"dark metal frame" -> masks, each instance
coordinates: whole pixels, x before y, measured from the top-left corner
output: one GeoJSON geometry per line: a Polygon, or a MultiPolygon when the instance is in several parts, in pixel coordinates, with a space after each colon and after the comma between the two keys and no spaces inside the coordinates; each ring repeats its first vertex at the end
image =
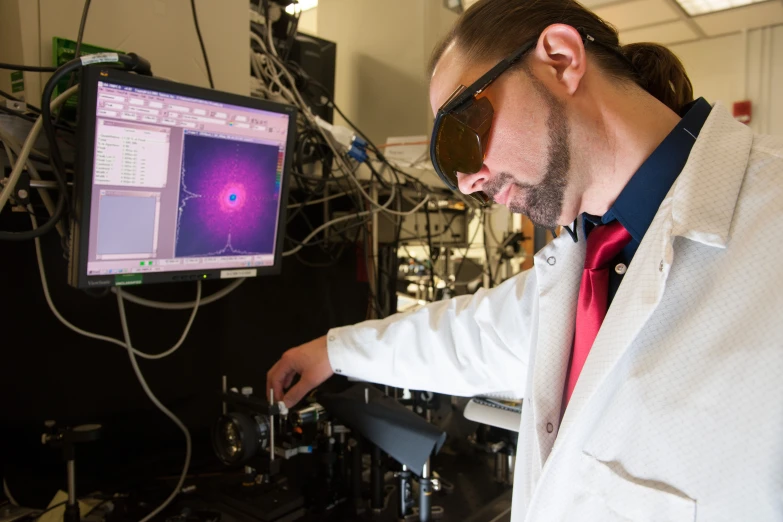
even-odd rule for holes
{"type": "MultiPolygon", "coordinates": [[[[257,275],[275,275],[281,273],[283,242],[285,231],[289,179],[296,136],[297,109],[292,106],[174,82],[151,77],[137,75],[102,66],[85,67],[82,72],[79,100],[78,146],[74,187],[75,211],[72,221],[71,254],[69,264],[69,283],[79,288],[90,288],[116,286],[115,275],[87,275],[90,213],[93,183],[94,153],[97,119],[95,115],[97,103],[97,86],[100,81],[226,104],[289,115],[289,120],[285,159],[281,184],[273,265],[269,266],[255,267],[257,275]]],[[[203,270],[187,270],[168,272],[146,272],[142,274],[142,284],[167,282],[220,279],[222,268],[203,270]]]]}

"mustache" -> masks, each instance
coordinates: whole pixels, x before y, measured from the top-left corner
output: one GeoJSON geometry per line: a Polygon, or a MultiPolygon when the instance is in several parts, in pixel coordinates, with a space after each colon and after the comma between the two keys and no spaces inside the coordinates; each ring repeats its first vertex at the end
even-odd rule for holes
{"type": "Polygon", "coordinates": [[[490,197],[494,199],[497,194],[504,190],[506,186],[512,183],[521,189],[528,188],[532,186],[528,184],[519,182],[508,172],[500,172],[499,174],[484,183],[481,190],[490,197]]]}

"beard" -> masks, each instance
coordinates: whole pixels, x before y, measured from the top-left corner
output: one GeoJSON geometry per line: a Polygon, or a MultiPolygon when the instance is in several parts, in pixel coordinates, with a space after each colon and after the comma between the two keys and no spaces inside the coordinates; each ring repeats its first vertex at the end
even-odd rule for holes
{"type": "Polygon", "coordinates": [[[507,172],[502,172],[484,184],[483,191],[493,198],[510,184],[517,189],[506,205],[511,212],[525,215],[536,225],[550,230],[556,228],[562,210],[570,165],[570,152],[568,140],[569,130],[564,105],[531,75],[537,91],[544,99],[549,109],[547,124],[548,128],[547,165],[545,174],[541,182],[534,184],[521,183],[507,172]]]}

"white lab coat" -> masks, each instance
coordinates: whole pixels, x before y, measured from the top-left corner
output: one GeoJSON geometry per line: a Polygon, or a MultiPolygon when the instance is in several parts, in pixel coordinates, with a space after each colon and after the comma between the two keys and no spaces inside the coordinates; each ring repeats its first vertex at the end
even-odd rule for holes
{"type": "Polygon", "coordinates": [[[505,392],[524,399],[514,488],[512,521],[757,522],[783,520],[783,138],[753,135],[749,128],[734,121],[724,107],[716,105],[703,127],[684,168],[656,214],[611,305],[561,422],[561,401],[574,331],[576,305],[585,249],[583,237],[576,243],[565,233],[535,255],[535,267],[494,289],[433,304],[418,311],[328,332],[329,359],[336,373],[385,384],[466,396],[505,392]]]}

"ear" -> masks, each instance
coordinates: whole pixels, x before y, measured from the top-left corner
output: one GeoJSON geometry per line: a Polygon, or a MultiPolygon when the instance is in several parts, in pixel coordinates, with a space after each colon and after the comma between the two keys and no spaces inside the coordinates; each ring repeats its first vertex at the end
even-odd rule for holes
{"type": "Polygon", "coordinates": [[[577,91],[586,71],[586,53],[581,35],[574,27],[563,24],[554,24],[547,27],[541,34],[538,40],[534,55],[535,64],[530,64],[544,74],[540,78],[551,87],[559,86],[559,91],[572,95],[577,91]]]}

